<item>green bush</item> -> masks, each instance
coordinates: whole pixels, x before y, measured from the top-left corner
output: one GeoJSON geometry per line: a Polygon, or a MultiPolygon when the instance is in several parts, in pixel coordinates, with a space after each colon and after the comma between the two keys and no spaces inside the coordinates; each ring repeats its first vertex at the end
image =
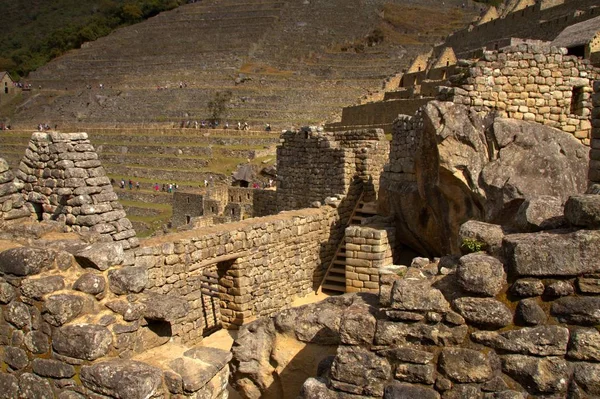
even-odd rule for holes
{"type": "Polygon", "coordinates": [[[464,252],[469,253],[479,252],[485,250],[487,246],[486,245],[485,243],[476,239],[469,238],[465,238],[462,242],[461,244],[461,248],[464,252]]]}

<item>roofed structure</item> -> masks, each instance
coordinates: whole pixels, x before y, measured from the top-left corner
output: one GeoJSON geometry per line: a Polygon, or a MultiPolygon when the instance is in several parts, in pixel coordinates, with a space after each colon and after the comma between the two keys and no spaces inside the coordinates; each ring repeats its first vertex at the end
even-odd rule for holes
{"type": "Polygon", "coordinates": [[[493,6],[487,9],[487,10],[481,17],[477,22],[477,25],[480,25],[489,22],[498,18],[499,18],[498,9],[497,11],[496,7],[493,6]]]}
{"type": "Polygon", "coordinates": [[[559,47],[566,47],[569,51],[569,53],[583,57],[587,59],[592,59],[591,55],[600,51],[600,16],[572,25],[566,28],[556,37],[552,43],[552,45],[559,47]]]}
{"type": "Polygon", "coordinates": [[[431,55],[431,52],[427,52],[429,53],[424,53],[417,56],[411,64],[407,71],[407,73],[414,73],[424,71],[426,70],[428,63],[428,61],[431,55]]]}

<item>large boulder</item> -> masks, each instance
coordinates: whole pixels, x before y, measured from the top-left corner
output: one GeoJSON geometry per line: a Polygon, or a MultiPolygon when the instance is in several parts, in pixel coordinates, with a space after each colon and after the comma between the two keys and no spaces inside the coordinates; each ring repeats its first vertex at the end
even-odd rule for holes
{"type": "Polygon", "coordinates": [[[157,368],[141,362],[130,360],[123,360],[119,359],[96,363],[90,366],[83,366],[81,369],[81,381],[85,387],[95,392],[115,398],[122,399],[139,399],[157,397],[161,390],[162,382],[162,371],[157,368]]]}
{"type": "Polygon", "coordinates": [[[380,193],[381,201],[380,211],[395,217],[398,240],[422,254],[436,256],[459,252],[458,230],[461,224],[472,219],[503,225],[512,223],[519,208],[524,201],[541,196],[554,196],[564,203],[570,195],[586,192],[589,149],[572,136],[559,130],[536,123],[490,116],[483,118],[467,107],[451,103],[432,101],[421,109],[422,124],[416,133],[417,143],[412,153],[412,165],[409,157],[401,158],[402,167],[395,167],[393,157],[389,168],[382,178],[380,193]]]}

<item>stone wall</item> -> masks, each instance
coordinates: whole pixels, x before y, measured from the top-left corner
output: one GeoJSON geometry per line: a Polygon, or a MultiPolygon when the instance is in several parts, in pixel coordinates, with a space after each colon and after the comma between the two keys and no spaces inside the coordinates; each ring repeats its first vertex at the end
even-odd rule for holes
{"type": "Polygon", "coordinates": [[[282,134],[283,141],[277,150],[277,207],[278,211],[308,207],[315,202],[323,202],[326,198],[337,194],[346,195],[351,192],[351,186],[358,183],[361,187],[353,195],[359,194],[363,189],[373,193],[377,192],[379,185],[379,176],[388,157],[389,145],[382,130],[378,129],[348,131],[344,132],[321,132],[307,128],[297,132],[288,131],[282,134]]]}
{"type": "Polygon", "coordinates": [[[393,264],[392,253],[395,237],[395,230],[393,227],[373,226],[350,226],[345,230],[346,268],[346,292],[379,292],[379,276],[382,268],[393,264]]]}
{"type": "Polygon", "coordinates": [[[592,112],[591,148],[590,155],[590,166],[589,177],[590,183],[600,183],[600,80],[594,81],[594,93],[592,100],[594,108],[592,112]]]}
{"type": "Polygon", "coordinates": [[[28,206],[32,214],[37,215],[39,220],[56,220],[66,224],[70,230],[77,232],[90,232],[97,233],[101,239],[121,242],[125,249],[138,246],[138,240],[135,231],[127,217],[92,145],[88,139],[87,133],[51,133],[34,133],[15,176],[24,183],[22,191],[26,197],[28,206]]]}
{"type": "Polygon", "coordinates": [[[533,121],[560,129],[573,135],[589,147],[591,125],[590,121],[591,107],[592,81],[600,76],[600,70],[592,66],[589,62],[567,54],[565,49],[541,45],[525,43],[495,51],[485,52],[483,58],[463,70],[462,82],[453,89],[455,103],[469,105],[483,111],[496,110],[501,116],[529,121],[533,121]]]}
{"type": "Polygon", "coordinates": [[[471,52],[483,48],[494,49],[497,44],[507,38],[514,37],[551,41],[564,29],[569,26],[597,16],[597,2],[593,0],[584,0],[562,1],[546,0],[507,15],[503,18],[494,19],[486,23],[464,29],[456,32],[449,36],[443,45],[445,47],[450,46],[463,57],[471,52]]]}
{"type": "MultiPolygon", "coordinates": [[[[328,353],[334,346],[337,354],[321,361],[315,375],[304,383],[299,398],[306,399],[351,397],[384,398],[525,398],[572,397],[590,398],[600,396],[600,334],[596,327],[600,321],[597,310],[600,305],[598,246],[600,242],[599,219],[600,203],[598,195],[579,195],[570,198],[564,208],[564,216],[572,227],[567,229],[504,235],[500,227],[471,221],[464,228],[486,233],[483,243],[499,256],[478,252],[417,264],[400,273],[393,269],[381,274],[380,294],[351,294],[325,300],[319,303],[285,311],[247,326],[234,345],[232,384],[246,393],[256,390],[267,392],[276,384],[263,378],[265,369],[276,372],[265,359],[275,360],[282,347],[272,336],[278,334],[294,337],[303,345],[319,345],[321,353],[328,353]],[[263,359],[262,365],[252,368],[259,360],[263,359]],[[314,314],[328,316],[315,319],[314,314]],[[327,334],[313,333],[325,330],[327,334]]],[[[294,347],[288,339],[285,347],[294,347]]]]}
{"type": "MultiPolygon", "coordinates": [[[[387,132],[388,126],[390,126],[399,114],[413,114],[420,107],[430,100],[421,98],[410,98],[406,99],[388,99],[385,101],[347,107],[343,108],[341,122],[338,123],[341,129],[356,129],[362,126],[367,127],[383,125],[387,132]]],[[[420,80],[417,84],[421,84],[420,80]]]]}
{"type": "Polygon", "coordinates": [[[10,221],[18,219],[29,218],[32,216],[30,210],[26,205],[24,196],[20,192],[24,184],[20,181],[14,178],[14,174],[9,168],[8,164],[4,159],[0,158],[0,202],[1,206],[0,213],[0,220],[10,221]]]}
{"type": "MultiPolygon", "coordinates": [[[[175,192],[173,198],[173,214],[172,223],[174,227],[179,227],[190,223],[194,217],[195,218],[205,215],[210,216],[217,216],[229,221],[237,221],[251,217],[257,217],[270,215],[276,213],[276,195],[275,191],[220,185],[199,190],[175,192]]],[[[216,223],[219,218],[208,217],[202,222],[205,227],[210,219],[216,223]]]]}
{"type": "Polygon", "coordinates": [[[135,252],[135,258],[130,261],[133,266],[148,269],[149,279],[144,287],[150,292],[175,296],[184,299],[190,308],[184,317],[176,320],[172,327],[173,336],[183,342],[192,342],[201,338],[204,333],[220,325],[234,328],[255,317],[266,316],[290,305],[294,298],[303,296],[315,290],[324,273],[323,269],[335,250],[340,234],[338,209],[331,206],[323,206],[319,208],[285,212],[277,215],[214,226],[199,230],[194,230],[147,240],[135,252]]]}
{"type": "MultiPolygon", "coordinates": [[[[163,295],[156,295],[143,291],[149,276],[144,268],[122,265],[126,256],[120,243],[88,243],[54,231],[55,242],[29,237],[0,253],[0,307],[4,316],[0,321],[0,339],[3,346],[0,379],[3,397],[12,398],[172,397],[191,398],[205,397],[226,398],[229,352],[208,348],[184,348],[183,353],[167,349],[163,350],[162,364],[144,354],[168,343],[171,333],[171,321],[187,313],[188,305],[184,300],[163,295]],[[212,365],[206,370],[206,362],[212,365]]],[[[39,226],[26,226],[20,233],[25,235],[29,229],[52,232],[43,223],[39,226]]]]}
{"type": "Polygon", "coordinates": [[[191,219],[204,215],[204,195],[196,192],[176,191],[173,195],[173,206],[172,204],[173,213],[171,223],[173,227],[177,227],[191,223],[191,219]]]}

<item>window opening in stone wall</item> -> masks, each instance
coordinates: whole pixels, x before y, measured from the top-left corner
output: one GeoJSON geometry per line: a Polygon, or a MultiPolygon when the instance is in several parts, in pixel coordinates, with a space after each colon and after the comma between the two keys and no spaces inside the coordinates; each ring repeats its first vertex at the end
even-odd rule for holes
{"type": "Polygon", "coordinates": [[[580,45],[582,46],[575,46],[567,48],[567,53],[568,55],[572,55],[582,58],[586,57],[585,56],[585,45],[580,45]]]}
{"type": "Polygon", "coordinates": [[[189,215],[184,216],[186,217],[186,224],[190,224],[191,220],[191,216],[189,215]]]}
{"type": "Polygon", "coordinates": [[[44,213],[43,209],[42,204],[38,203],[31,203],[35,213],[38,221],[42,221],[43,219],[43,213],[44,213]]]}
{"type": "Polygon", "coordinates": [[[187,198],[187,202],[189,205],[190,201],[190,199],[188,196],[187,198]]]}
{"type": "Polygon", "coordinates": [[[234,201],[234,197],[232,194],[230,197],[230,202],[233,202],[234,201]]]}
{"type": "Polygon", "coordinates": [[[211,207],[211,211],[213,214],[217,212],[216,211],[215,207],[211,207]]]}
{"type": "MultiPolygon", "coordinates": [[[[216,271],[218,278],[218,288],[220,303],[220,309],[229,309],[229,303],[234,300],[229,298],[233,298],[233,290],[236,289],[233,276],[229,275],[228,273],[233,267],[237,260],[235,259],[224,261],[217,263],[216,271]],[[222,292],[225,295],[221,295],[222,292]]],[[[233,322],[234,316],[232,315],[230,319],[226,319],[226,316],[221,313],[222,321],[230,323],[233,322]]]]}
{"type": "Polygon", "coordinates": [[[231,215],[234,216],[235,216],[235,209],[232,208],[231,211],[231,215]]]}
{"type": "Polygon", "coordinates": [[[240,194],[239,198],[239,202],[242,202],[242,197],[240,194]]]}
{"type": "Polygon", "coordinates": [[[250,197],[250,193],[247,193],[247,198],[249,201],[250,197]]]}
{"type": "Polygon", "coordinates": [[[577,86],[573,87],[571,100],[570,111],[571,114],[579,116],[583,116],[584,102],[584,86],[577,86]]]}

